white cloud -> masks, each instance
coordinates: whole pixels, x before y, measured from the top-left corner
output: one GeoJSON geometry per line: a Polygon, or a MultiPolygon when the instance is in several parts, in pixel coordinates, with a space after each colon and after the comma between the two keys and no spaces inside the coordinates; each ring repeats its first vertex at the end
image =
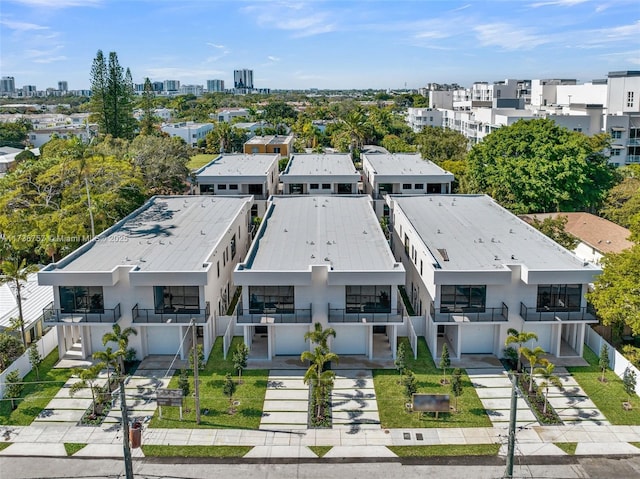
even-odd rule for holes
{"type": "Polygon", "coordinates": [[[18,21],[14,21],[7,19],[1,19],[0,24],[8,28],[9,29],[21,32],[40,30],[45,30],[49,28],[49,27],[32,23],[18,21]]]}
{"type": "Polygon", "coordinates": [[[11,2],[33,7],[57,9],[71,7],[85,7],[98,6],[104,2],[101,0],[11,0],[11,2]]]}
{"type": "Polygon", "coordinates": [[[280,58],[273,56],[271,56],[271,55],[267,57],[270,61],[275,62],[279,62],[280,60],[280,58]]]}
{"type": "Polygon", "coordinates": [[[225,47],[224,45],[212,43],[210,42],[206,42],[206,45],[208,45],[218,49],[224,49],[225,47]]]}
{"type": "Polygon", "coordinates": [[[47,64],[53,63],[55,62],[67,60],[67,57],[63,55],[59,56],[53,57],[45,57],[37,58],[33,60],[34,63],[47,64]]]}
{"type": "Polygon", "coordinates": [[[506,50],[531,50],[538,46],[552,42],[550,35],[536,34],[530,29],[504,23],[492,23],[477,26],[473,29],[476,31],[478,39],[483,46],[495,46],[500,47],[506,50]]]}
{"type": "Polygon", "coordinates": [[[240,10],[254,18],[258,25],[292,32],[294,37],[304,37],[327,33],[338,30],[337,19],[333,18],[334,14],[328,11],[317,11],[312,8],[316,5],[309,3],[268,2],[245,7],[240,10]]]}
{"type": "Polygon", "coordinates": [[[554,6],[569,7],[581,4],[586,2],[590,0],[551,0],[547,1],[544,1],[533,3],[528,6],[536,8],[547,6],[554,6]]]}
{"type": "Polygon", "coordinates": [[[205,78],[210,78],[214,76],[219,76],[228,74],[228,72],[223,70],[210,69],[206,68],[197,68],[189,66],[184,67],[154,67],[145,69],[142,76],[145,77],[161,79],[178,79],[186,84],[186,80],[192,81],[196,80],[200,81],[205,78]]]}

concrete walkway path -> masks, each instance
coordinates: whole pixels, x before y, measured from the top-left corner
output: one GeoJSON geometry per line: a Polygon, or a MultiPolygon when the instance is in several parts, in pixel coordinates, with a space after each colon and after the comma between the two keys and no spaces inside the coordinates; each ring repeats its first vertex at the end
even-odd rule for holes
{"type": "Polygon", "coordinates": [[[260,427],[260,430],[292,430],[307,429],[308,421],[309,395],[309,387],[303,382],[304,371],[298,370],[271,370],[268,380],[260,427]]]}
{"type": "Polygon", "coordinates": [[[380,429],[380,422],[372,374],[371,370],[337,370],[331,399],[332,405],[333,428],[347,428],[352,434],[364,429],[380,429]]]}
{"type": "MultiPolygon", "coordinates": [[[[488,415],[494,426],[504,428],[508,428],[510,416],[510,407],[511,401],[512,385],[506,371],[501,367],[494,368],[479,368],[477,369],[467,368],[466,371],[488,415]]],[[[516,424],[520,427],[527,427],[539,424],[535,416],[524,399],[518,396],[517,403],[517,419],[516,424]]]]}

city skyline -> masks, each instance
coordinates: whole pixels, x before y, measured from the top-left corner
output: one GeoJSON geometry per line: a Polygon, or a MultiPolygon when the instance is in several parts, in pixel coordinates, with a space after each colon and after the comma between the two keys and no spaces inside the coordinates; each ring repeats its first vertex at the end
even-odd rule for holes
{"type": "Polygon", "coordinates": [[[599,2],[588,0],[534,0],[518,2],[487,1],[479,2],[358,2],[354,1],[272,2],[183,1],[177,4],[167,2],[87,0],[4,0],[0,20],[0,76],[14,76],[17,88],[35,84],[40,91],[66,80],[69,90],[89,89],[91,64],[98,49],[117,52],[121,66],[130,67],[135,83],[173,79],[185,84],[206,85],[207,80],[220,79],[233,86],[233,71],[246,68],[254,71],[254,87],[278,89],[418,88],[430,82],[469,85],[475,81],[491,82],[508,78],[575,78],[582,82],[605,77],[608,71],[636,69],[640,66],[640,8],[635,1],[599,2]]]}

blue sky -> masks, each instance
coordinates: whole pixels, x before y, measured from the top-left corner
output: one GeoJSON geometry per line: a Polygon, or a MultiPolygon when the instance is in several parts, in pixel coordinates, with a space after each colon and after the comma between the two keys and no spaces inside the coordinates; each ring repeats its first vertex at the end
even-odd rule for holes
{"type": "Polygon", "coordinates": [[[17,87],[33,83],[40,89],[57,86],[58,80],[67,80],[71,89],[88,88],[91,63],[98,49],[117,52],[121,65],[131,68],[134,81],[140,84],[147,75],[154,81],[177,79],[184,84],[206,84],[207,79],[222,79],[232,87],[233,69],[248,68],[254,69],[254,86],[268,88],[417,88],[429,82],[469,84],[475,81],[494,81],[510,78],[575,78],[582,81],[606,77],[608,71],[640,69],[640,1],[606,0],[403,1],[341,1],[103,0],[0,0],[0,76],[15,76],[17,87]]]}

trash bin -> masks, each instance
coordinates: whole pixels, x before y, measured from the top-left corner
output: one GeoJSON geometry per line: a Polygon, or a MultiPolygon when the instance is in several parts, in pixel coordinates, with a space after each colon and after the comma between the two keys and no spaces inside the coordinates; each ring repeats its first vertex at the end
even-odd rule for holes
{"type": "Polygon", "coordinates": [[[139,421],[135,421],[131,426],[129,430],[129,437],[131,448],[139,448],[141,445],[142,429],[142,425],[139,421]]]}

